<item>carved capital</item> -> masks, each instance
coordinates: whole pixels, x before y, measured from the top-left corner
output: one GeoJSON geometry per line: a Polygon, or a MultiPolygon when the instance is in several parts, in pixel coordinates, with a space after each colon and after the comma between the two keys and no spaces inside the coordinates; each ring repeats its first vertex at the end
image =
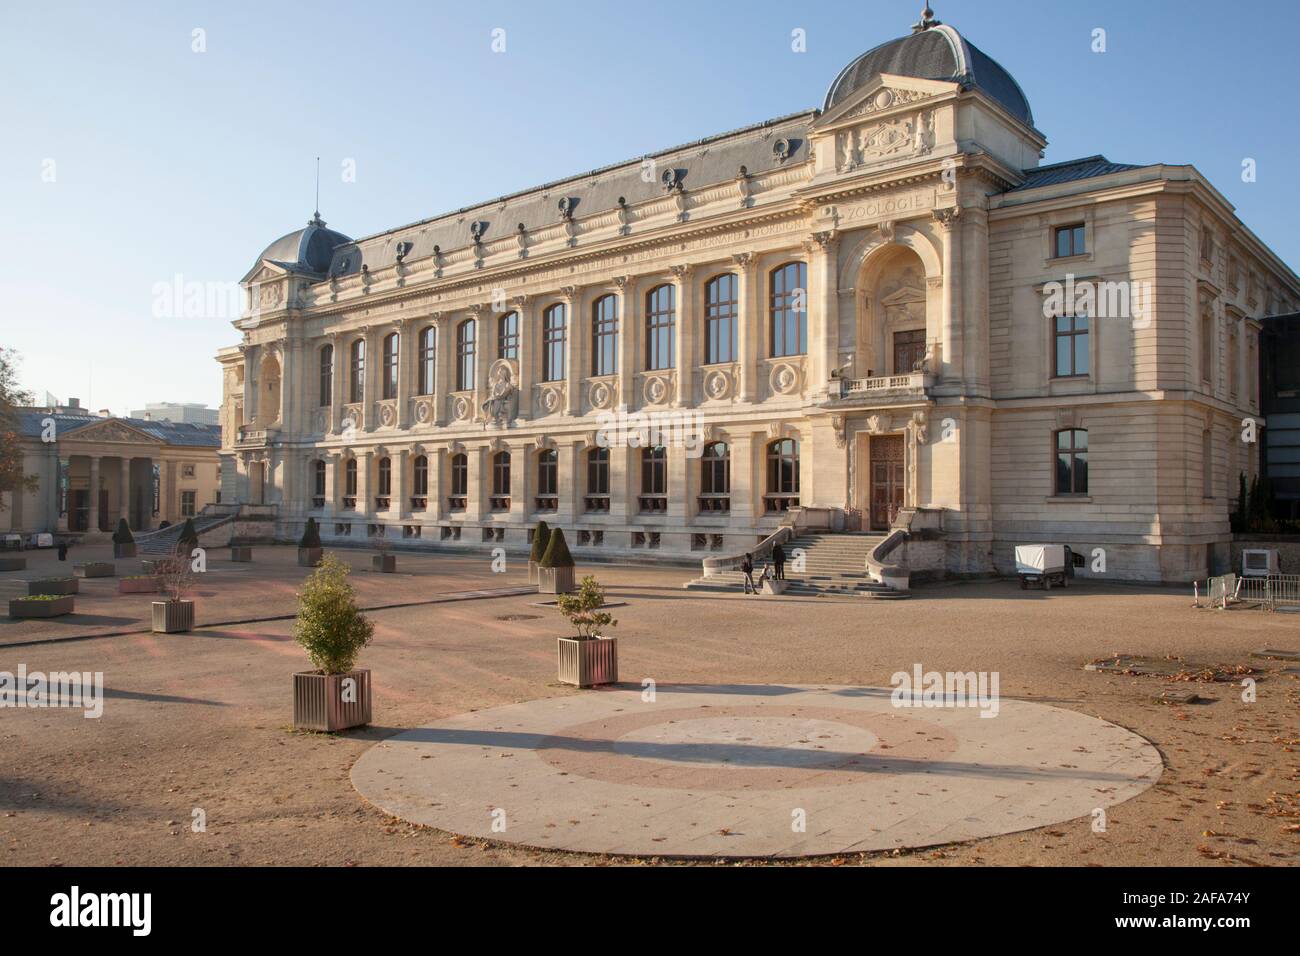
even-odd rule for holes
{"type": "Polygon", "coordinates": [[[956,223],[961,214],[961,206],[954,206],[935,209],[933,212],[933,219],[945,229],[951,229],[956,223]]]}

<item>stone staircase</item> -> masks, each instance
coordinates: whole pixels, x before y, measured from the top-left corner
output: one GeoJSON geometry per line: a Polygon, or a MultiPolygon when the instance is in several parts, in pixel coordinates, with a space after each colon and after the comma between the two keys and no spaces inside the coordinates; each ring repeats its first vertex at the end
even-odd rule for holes
{"type": "MultiPolygon", "coordinates": [[[[866,557],[884,538],[884,534],[864,533],[821,533],[805,532],[785,544],[786,562],[787,595],[812,597],[829,596],[850,596],[884,600],[907,599],[909,593],[872,581],[866,571],[866,557]],[[803,570],[796,570],[798,553],[801,549],[804,554],[803,570]]],[[[743,592],[744,577],[740,571],[728,571],[721,574],[694,580],[685,585],[687,589],[720,592],[743,592]]],[[[755,561],[755,580],[761,572],[763,561],[755,561]]]]}
{"type": "MultiPolygon", "coordinates": [[[[146,534],[136,534],[137,551],[141,556],[171,554],[175,552],[180,536],[184,528],[184,521],[180,521],[164,529],[146,534]]],[[[234,520],[234,514],[200,514],[193,519],[196,532],[201,536],[205,532],[219,527],[234,520]]]]}

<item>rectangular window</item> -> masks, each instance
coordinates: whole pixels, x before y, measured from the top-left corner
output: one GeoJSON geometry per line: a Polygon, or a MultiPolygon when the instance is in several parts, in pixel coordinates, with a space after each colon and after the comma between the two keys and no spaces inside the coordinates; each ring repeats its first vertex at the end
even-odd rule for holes
{"type": "Polygon", "coordinates": [[[196,477],[196,466],[192,464],[183,464],[181,471],[183,479],[192,479],[196,477]]]}
{"type": "Polygon", "coordinates": [[[332,393],[334,354],[333,346],[326,345],[320,351],[318,406],[323,407],[328,407],[332,405],[333,397],[332,393]]]}
{"type": "Polygon", "coordinates": [[[794,262],[772,270],[770,284],[770,318],[769,329],[771,349],[771,357],[777,357],[807,354],[807,289],[806,266],[803,262],[794,262]]]}
{"type": "Polygon", "coordinates": [[[181,513],[182,517],[194,517],[196,514],[196,491],[181,491],[181,513]]]}
{"type": "Polygon", "coordinates": [[[519,347],[519,317],[517,312],[510,312],[500,318],[498,333],[498,359],[517,360],[519,347]]]}
{"type": "Polygon", "coordinates": [[[382,399],[388,400],[397,398],[398,382],[399,336],[395,333],[386,336],[383,342],[383,367],[381,395],[382,399]]]}
{"type": "Polygon", "coordinates": [[[1207,308],[1202,311],[1200,335],[1201,357],[1201,369],[1203,381],[1207,383],[1213,383],[1213,368],[1214,356],[1213,352],[1214,336],[1214,321],[1212,312],[1207,308]]]}
{"type": "Polygon", "coordinates": [[[706,287],[705,350],[705,364],[729,363],[736,360],[736,348],[738,301],[737,276],[728,272],[710,281],[706,287]]]}
{"type": "Polygon", "coordinates": [[[619,324],[617,297],[607,294],[593,304],[592,325],[592,358],[591,375],[596,376],[614,375],[617,371],[617,359],[619,324]]]}
{"type": "Polygon", "coordinates": [[[588,452],[587,487],[585,501],[585,507],[588,512],[608,512],[610,479],[609,464],[609,448],[598,447],[588,452]]]}
{"type": "Polygon", "coordinates": [[[1084,429],[1069,429],[1056,432],[1056,471],[1055,492],[1057,496],[1082,496],[1088,494],[1088,432],[1084,429]]]}
{"type": "Polygon", "coordinates": [[[475,389],[476,322],[472,319],[462,321],[457,330],[457,391],[465,391],[475,389]]]}
{"type": "Polygon", "coordinates": [[[675,301],[675,287],[671,285],[660,285],[647,295],[646,306],[646,368],[651,371],[670,369],[674,366],[675,301]]]}
{"type": "Polygon", "coordinates": [[[566,372],[565,354],[567,343],[567,307],[562,304],[556,304],[546,310],[543,317],[543,381],[558,381],[564,379],[566,372]]]}
{"type": "Polygon", "coordinates": [[[894,358],[893,375],[905,375],[924,367],[926,346],[924,329],[894,332],[894,358]]]}
{"type": "Polygon", "coordinates": [[[419,341],[419,394],[424,395],[433,394],[435,385],[436,363],[436,327],[430,326],[421,331],[419,341]]]}
{"type": "Polygon", "coordinates": [[[1056,258],[1061,258],[1085,254],[1085,224],[1072,224],[1065,226],[1057,227],[1054,231],[1054,249],[1056,258]]]}
{"type": "Polygon", "coordinates": [[[1090,347],[1089,342],[1089,316],[1059,316],[1054,319],[1054,339],[1055,343],[1054,376],[1059,378],[1088,376],[1089,372],[1090,347]]]}

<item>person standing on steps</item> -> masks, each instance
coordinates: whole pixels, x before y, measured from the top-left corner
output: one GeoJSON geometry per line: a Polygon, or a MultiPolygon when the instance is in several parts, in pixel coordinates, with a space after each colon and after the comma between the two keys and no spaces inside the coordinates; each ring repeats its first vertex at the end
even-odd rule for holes
{"type": "Polygon", "coordinates": [[[742,562],[741,569],[745,579],[744,584],[744,594],[757,594],[758,592],[753,580],[753,565],[751,553],[746,553],[742,562]]]}
{"type": "Polygon", "coordinates": [[[772,559],[775,569],[774,580],[785,581],[784,567],[786,556],[782,544],[778,543],[774,545],[772,552],[772,559]]]}

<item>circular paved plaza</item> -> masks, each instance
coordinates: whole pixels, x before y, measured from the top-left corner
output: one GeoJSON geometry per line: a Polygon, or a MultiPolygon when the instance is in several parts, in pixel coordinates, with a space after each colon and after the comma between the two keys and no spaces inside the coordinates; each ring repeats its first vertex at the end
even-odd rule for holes
{"type": "Polygon", "coordinates": [[[928,846],[1025,830],[1078,818],[1129,799],[1156,783],[1163,767],[1158,753],[1146,740],[1118,726],[1076,712],[1024,701],[1001,699],[995,716],[982,717],[979,707],[895,707],[889,689],[850,687],[661,685],[652,695],[638,688],[598,690],[471,713],[397,735],[374,746],[355,763],[351,779],[362,796],[391,815],[458,834],[548,849],[645,856],[804,856],[928,846]]]}

